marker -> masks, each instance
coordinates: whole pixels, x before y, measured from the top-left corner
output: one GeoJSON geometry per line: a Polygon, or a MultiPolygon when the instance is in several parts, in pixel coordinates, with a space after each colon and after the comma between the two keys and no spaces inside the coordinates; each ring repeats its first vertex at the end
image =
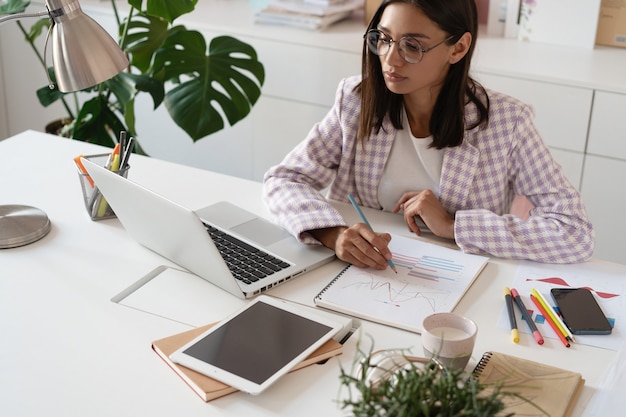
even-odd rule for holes
{"type": "Polygon", "coordinates": [[[538,298],[537,298],[531,293],[530,297],[533,302],[539,310],[551,327],[561,341],[564,345],[564,346],[569,348],[570,344],[567,340],[554,321],[542,305],[538,298]]]}
{"type": "Polygon", "coordinates": [[[84,156],[83,155],[79,155],[74,158],[74,160],[78,168],[85,177],[87,181],[88,181],[92,189],[96,186],[93,180],[90,176],[81,160],[84,156]]]}
{"type": "Polygon", "coordinates": [[[119,169],[124,169],[128,168],[128,162],[134,146],[135,139],[134,137],[130,137],[130,138],[127,142],[127,146],[123,155],[119,169]]]}
{"type": "MultiPolygon", "coordinates": [[[[348,194],[348,198],[359,216],[363,222],[364,223],[373,231],[373,229],[362,211],[351,194],[348,194]]],[[[397,273],[397,269],[396,269],[395,265],[391,259],[390,258],[387,262],[392,270],[396,273],[397,273]]]]}
{"type": "Polygon", "coordinates": [[[532,289],[531,292],[538,300],[542,305],[552,320],[553,320],[560,331],[569,342],[574,342],[574,337],[569,330],[560,317],[550,306],[547,301],[540,292],[539,293],[536,289],[532,289]]]}
{"type": "Polygon", "coordinates": [[[523,317],[530,329],[535,339],[539,345],[543,345],[544,341],[542,336],[534,323],[519,294],[516,289],[511,289],[511,293],[517,305],[521,312],[523,317]]]}
{"type": "MultiPolygon", "coordinates": [[[[115,146],[113,151],[110,156],[111,156],[111,162],[108,168],[112,171],[116,171],[119,169],[120,159],[120,145],[118,142],[115,146]]],[[[96,215],[98,217],[104,217],[105,214],[108,207],[108,204],[105,198],[101,194],[96,215]]]]}
{"type": "Polygon", "coordinates": [[[515,317],[513,309],[513,302],[510,290],[508,287],[505,287],[504,291],[507,310],[510,323],[512,340],[515,344],[519,342],[519,331],[518,331],[515,317]]]}

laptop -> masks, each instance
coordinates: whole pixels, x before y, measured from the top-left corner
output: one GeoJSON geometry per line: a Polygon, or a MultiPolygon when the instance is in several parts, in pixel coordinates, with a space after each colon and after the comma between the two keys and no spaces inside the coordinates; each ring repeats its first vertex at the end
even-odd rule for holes
{"type": "Polygon", "coordinates": [[[84,166],[128,233],[140,244],[239,298],[250,298],[286,281],[331,261],[335,258],[334,251],[322,246],[303,244],[282,228],[256,215],[228,202],[219,202],[197,211],[193,211],[167,199],[125,178],[83,158],[84,166]],[[257,262],[255,266],[247,265],[250,261],[257,262]]]}

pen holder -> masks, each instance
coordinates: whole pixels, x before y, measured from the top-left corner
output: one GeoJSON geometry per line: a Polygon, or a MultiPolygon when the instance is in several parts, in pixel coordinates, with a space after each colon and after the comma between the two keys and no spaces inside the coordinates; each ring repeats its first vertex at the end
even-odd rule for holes
{"type": "MultiPolygon", "coordinates": [[[[106,200],[95,185],[90,175],[79,170],[78,172],[83,195],[84,202],[87,212],[93,221],[115,218],[116,216],[113,210],[106,201],[106,200]]],[[[92,155],[84,156],[84,158],[92,162],[101,166],[105,166],[109,158],[109,154],[98,154],[96,155],[92,155]]],[[[127,177],[129,166],[126,167],[112,172],[114,172],[125,177],[127,177]]]]}

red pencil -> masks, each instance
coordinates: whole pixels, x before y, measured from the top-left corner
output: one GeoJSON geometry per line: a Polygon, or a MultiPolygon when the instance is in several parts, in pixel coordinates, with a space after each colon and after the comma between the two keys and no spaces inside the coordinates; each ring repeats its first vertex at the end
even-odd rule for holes
{"type": "Polygon", "coordinates": [[[551,327],[556,334],[564,345],[569,348],[571,344],[567,341],[562,333],[546,311],[545,310],[539,301],[535,296],[531,294],[530,297],[533,302],[539,310],[551,327]]]}

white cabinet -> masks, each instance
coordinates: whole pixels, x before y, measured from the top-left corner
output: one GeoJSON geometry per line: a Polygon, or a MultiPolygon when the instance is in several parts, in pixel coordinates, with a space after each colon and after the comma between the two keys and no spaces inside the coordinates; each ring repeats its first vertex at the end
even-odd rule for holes
{"type": "Polygon", "coordinates": [[[601,258],[609,259],[618,262],[626,262],[626,222],[623,217],[626,212],[626,94],[621,94],[598,91],[595,96],[589,132],[589,136],[581,189],[591,219],[596,230],[596,255],[601,258]]]}
{"type": "MultiPolygon", "coordinates": [[[[626,94],[611,93],[603,91],[598,91],[595,96],[589,136],[589,143],[587,149],[587,153],[626,160],[626,94]]],[[[626,193],[623,198],[626,200],[626,193]]]]}
{"type": "Polygon", "coordinates": [[[588,212],[596,231],[596,244],[595,257],[622,263],[626,261],[626,222],[624,218],[626,210],[626,160],[613,159],[587,154],[582,185],[582,192],[588,212]]]}

